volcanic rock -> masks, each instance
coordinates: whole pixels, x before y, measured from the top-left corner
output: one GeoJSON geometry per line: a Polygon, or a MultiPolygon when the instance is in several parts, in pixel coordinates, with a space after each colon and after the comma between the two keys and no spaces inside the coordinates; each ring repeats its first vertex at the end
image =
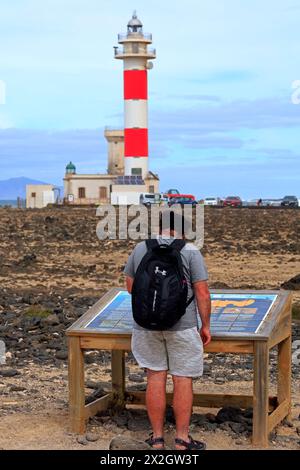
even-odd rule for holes
{"type": "Polygon", "coordinates": [[[128,379],[129,381],[133,382],[140,383],[144,382],[144,377],[140,374],[129,374],[128,379]]]}
{"type": "Polygon", "coordinates": [[[219,410],[216,416],[216,419],[217,423],[222,423],[230,421],[236,422],[240,422],[240,417],[242,413],[241,409],[237,407],[232,407],[228,406],[230,407],[224,407],[219,410]]]}
{"type": "Polygon", "coordinates": [[[60,321],[57,315],[55,314],[51,314],[45,318],[43,318],[41,323],[42,323],[43,326],[50,326],[59,325],[60,323],[60,321]]]}
{"type": "Polygon", "coordinates": [[[236,434],[242,433],[248,430],[246,425],[242,423],[232,422],[228,422],[229,425],[233,432],[238,433],[236,434]]]}
{"type": "Polygon", "coordinates": [[[81,435],[77,437],[77,442],[80,444],[85,446],[88,445],[88,441],[86,437],[83,434],[81,437],[81,435]]]}
{"type": "Polygon", "coordinates": [[[20,372],[15,369],[0,369],[0,376],[7,377],[12,377],[18,375],[20,375],[20,372]]]}
{"type": "Polygon", "coordinates": [[[145,442],[127,437],[126,436],[118,435],[112,439],[109,445],[109,450],[151,450],[151,447],[145,442]]]}
{"type": "Polygon", "coordinates": [[[138,419],[136,418],[129,418],[127,425],[129,431],[144,431],[150,429],[150,425],[149,420],[145,417],[139,417],[138,419]]]}
{"type": "Polygon", "coordinates": [[[86,440],[90,442],[95,442],[99,440],[99,436],[97,434],[93,433],[87,433],[86,436],[86,440]]]}
{"type": "Polygon", "coordinates": [[[68,357],[68,352],[66,351],[57,351],[56,355],[54,356],[58,359],[62,360],[66,360],[68,357]]]}
{"type": "Polygon", "coordinates": [[[286,281],[281,284],[281,288],[288,290],[300,290],[300,274],[299,274],[286,281]]]}

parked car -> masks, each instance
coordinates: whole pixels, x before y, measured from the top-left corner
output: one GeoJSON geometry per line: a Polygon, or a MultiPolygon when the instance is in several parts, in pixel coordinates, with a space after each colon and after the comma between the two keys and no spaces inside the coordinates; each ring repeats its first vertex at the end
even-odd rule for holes
{"type": "Polygon", "coordinates": [[[165,194],[163,195],[169,199],[169,200],[174,197],[175,197],[186,198],[184,197],[190,198],[194,200],[195,200],[195,196],[191,194],[184,194],[180,193],[177,189],[170,189],[166,191],[168,192],[163,193],[165,194]]]}
{"type": "Polygon", "coordinates": [[[169,197],[173,196],[172,195],[176,196],[180,194],[179,191],[180,190],[174,189],[169,189],[164,193],[170,196],[169,197]]]}
{"type": "Polygon", "coordinates": [[[178,204],[182,206],[186,205],[190,205],[194,206],[197,205],[197,201],[196,201],[190,197],[173,197],[169,199],[169,204],[168,202],[169,207],[170,207],[175,204],[178,204]]]}
{"type": "Polygon", "coordinates": [[[286,196],[282,199],[281,204],[281,206],[286,207],[298,207],[298,198],[295,196],[286,196]]]}
{"type": "Polygon", "coordinates": [[[246,205],[250,207],[251,205],[251,207],[261,205],[262,202],[260,202],[258,205],[258,201],[262,201],[261,199],[252,199],[248,201],[246,205]]]}
{"type": "Polygon", "coordinates": [[[281,204],[282,200],[274,199],[262,199],[262,206],[270,207],[274,207],[282,205],[281,204]]]}
{"type": "Polygon", "coordinates": [[[153,204],[159,204],[161,201],[162,197],[160,193],[142,193],[140,196],[140,204],[143,204],[147,206],[148,207],[152,205],[153,204]]]}
{"type": "Polygon", "coordinates": [[[223,204],[225,208],[227,206],[232,207],[242,207],[242,201],[240,197],[236,196],[227,196],[223,204]]]}
{"type": "Polygon", "coordinates": [[[169,199],[166,195],[161,193],[160,196],[160,205],[168,205],[169,199]]]}
{"type": "Polygon", "coordinates": [[[218,197],[208,197],[204,199],[204,205],[207,206],[215,206],[220,205],[220,198],[218,197]]]}

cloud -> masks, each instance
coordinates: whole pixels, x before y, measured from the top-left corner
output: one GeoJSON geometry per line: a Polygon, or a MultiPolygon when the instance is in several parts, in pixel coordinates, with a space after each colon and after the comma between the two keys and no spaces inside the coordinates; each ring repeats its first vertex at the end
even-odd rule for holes
{"type": "Polygon", "coordinates": [[[177,100],[196,101],[211,102],[218,103],[222,101],[220,97],[215,95],[195,94],[171,94],[166,97],[167,98],[175,99],[177,100]]]}
{"type": "Polygon", "coordinates": [[[240,69],[230,69],[226,70],[218,70],[207,72],[202,74],[201,78],[192,78],[187,81],[203,84],[207,84],[207,83],[211,84],[222,83],[237,82],[249,80],[255,78],[256,74],[252,70],[240,69]]]}
{"type": "Polygon", "coordinates": [[[169,145],[181,145],[187,148],[201,149],[236,148],[241,148],[246,144],[250,144],[257,140],[257,131],[275,129],[282,131],[286,129],[296,128],[300,126],[300,108],[281,98],[266,98],[255,100],[239,100],[211,105],[196,102],[191,106],[172,109],[155,110],[150,112],[150,135],[154,143],[169,145]],[[246,133],[248,137],[241,137],[246,133]]]}
{"type": "Polygon", "coordinates": [[[4,179],[12,176],[24,176],[47,180],[52,179],[56,183],[60,183],[63,176],[66,164],[71,160],[78,165],[77,172],[88,173],[97,173],[106,172],[107,164],[107,148],[105,139],[103,135],[103,129],[83,130],[74,130],[55,132],[41,131],[35,130],[17,129],[0,130],[0,179],[4,179]]]}
{"type": "Polygon", "coordinates": [[[298,4],[292,4],[294,5],[289,5],[284,8],[284,11],[287,12],[292,12],[300,10],[300,5],[298,4]]]}
{"type": "Polygon", "coordinates": [[[216,149],[238,149],[243,147],[244,143],[242,139],[234,137],[227,136],[213,135],[210,136],[194,135],[191,139],[184,143],[187,148],[216,149]]]}
{"type": "MultiPolygon", "coordinates": [[[[252,152],[255,157],[259,156],[266,161],[270,161],[273,163],[277,161],[284,163],[289,163],[293,162],[298,163],[300,162],[300,156],[299,152],[294,152],[293,150],[285,148],[266,148],[255,148],[252,152]]],[[[251,153],[251,151],[248,152],[251,153]]]]}
{"type": "Polygon", "coordinates": [[[7,129],[12,127],[12,122],[8,116],[4,113],[0,113],[0,130],[3,129],[7,129]]]}
{"type": "MultiPolygon", "coordinates": [[[[200,174],[208,178],[204,186],[209,194],[209,184],[215,180],[214,171],[223,172],[233,187],[244,187],[241,178],[246,178],[248,173],[254,184],[263,185],[262,174],[285,192],[290,192],[279,181],[281,174],[284,181],[294,183],[299,171],[299,152],[285,136],[280,140],[279,134],[286,130],[297,129],[300,124],[300,108],[280,98],[267,98],[256,100],[239,100],[215,103],[196,101],[189,106],[178,106],[174,109],[158,109],[150,111],[149,146],[151,159],[149,163],[152,170],[159,173],[164,185],[172,185],[172,181],[184,184],[185,177],[196,193],[198,191],[196,182],[200,174]],[[274,144],[269,145],[261,139],[261,135],[258,131],[268,131],[267,142],[274,133],[274,144]],[[230,170],[233,174],[229,177],[230,170]]],[[[63,131],[44,131],[11,128],[0,130],[0,180],[13,176],[26,176],[61,184],[66,163],[71,160],[76,164],[78,173],[105,173],[107,166],[107,147],[102,128],[96,129],[75,129],[63,131]]],[[[219,183],[226,193],[229,186],[219,183]]],[[[268,182],[269,194],[271,187],[268,182]]]]}
{"type": "Polygon", "coordinates": [[[286,194],[294,194],[300,197],[299,188],[299,164],[295,161],[290,165],[286,165],[286,163],[281,161],[276,161],[270,167],[270,162],[254,163],[248,162],[241,165],[240,162],[227,162],[225,157],[220,157],[215,160],[209,165],[203,165],[200,159],[199,163],[189,166],[172,167],[172,172],[167,168],[163,168],[159,173],[161,184],[161,189],[164,190],[168,187],[177,187],[180,191],[194,194],[199,198],[211,196],[218,196],[225,197],[231,194],[235,194],[239,195],[243,198],[252,198],[261,197],[265,198],[274,197],[282,197],[286,194]]]}

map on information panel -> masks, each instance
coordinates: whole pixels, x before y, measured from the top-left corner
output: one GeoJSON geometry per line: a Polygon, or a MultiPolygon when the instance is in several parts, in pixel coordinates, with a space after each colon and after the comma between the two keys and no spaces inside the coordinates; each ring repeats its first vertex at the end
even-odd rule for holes
{"type": "MultiPolygon", "coordinates": [[[[277,297],[275,294],[224,293],[211,293],[212,305],[211,328],[212,333],[256,333],[259,329],[263,321],[266,317],[277,297]]],[[[131,306],[131,296],[125,291],[119,291],[115,296],[84,328],[93,329],[103,333],[131,333],[133,322],[131,306]]]]}

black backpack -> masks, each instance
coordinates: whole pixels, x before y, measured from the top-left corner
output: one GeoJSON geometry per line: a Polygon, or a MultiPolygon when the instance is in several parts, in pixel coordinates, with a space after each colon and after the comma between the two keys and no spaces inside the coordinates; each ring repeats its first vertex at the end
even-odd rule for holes
{"type": "Polygon", "coordinates": [[[193,301],[194,295],[187,301],[188,288],[186,279],[184,275],[182,261],[180,253],[185,244],[185,240],[175,239],[170,245],[164,244],[160,244],[154,239],[146,240],[147,252],[141,261],[136,272],[132,288],[132,307],[133,317],[137,324],[144,328],[152,330],[163,330],[168,329],[175,325],[184,314],[188,305],[193,301]]]}

